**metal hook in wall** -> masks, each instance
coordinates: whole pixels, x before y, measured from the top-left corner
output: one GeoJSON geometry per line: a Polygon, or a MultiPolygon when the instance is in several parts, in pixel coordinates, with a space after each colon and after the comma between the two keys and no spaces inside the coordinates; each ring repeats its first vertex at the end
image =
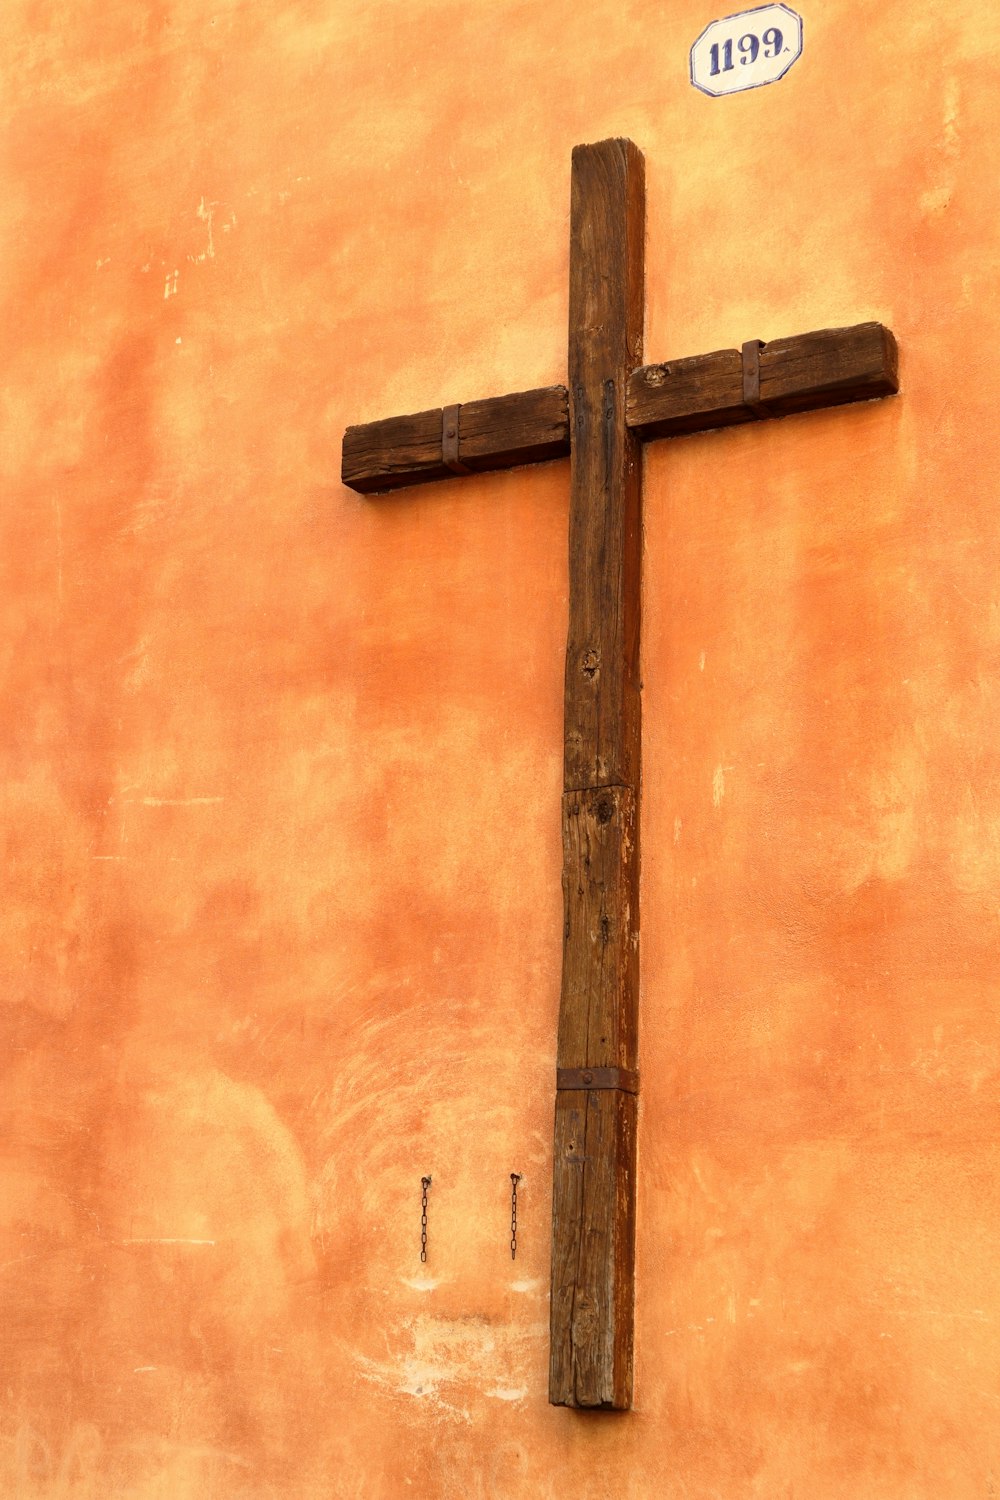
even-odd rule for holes
{"type": "Polygon", "coordinates": [[[422,1176],[421,1181],[422,1192],[421,1197],[421,1238],[420,1261],[425,1264],[427,1257],[427,1220],[428,1190],[432,1181],[431,1176],[422,1176]]]}
{"type": "Polygon", "coordinates": [[[516,1259],[517,1243],[517,1196],[518,1184],[522,1179],[521,1175],[513,1172],[510,1174],[511,1186],[511,1235],[510,1244],[512,1260],[516,1259]]]}

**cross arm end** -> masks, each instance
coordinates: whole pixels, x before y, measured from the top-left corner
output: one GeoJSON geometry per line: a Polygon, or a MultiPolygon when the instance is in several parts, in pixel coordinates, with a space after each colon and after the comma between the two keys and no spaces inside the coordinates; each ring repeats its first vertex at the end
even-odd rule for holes
{"type": "Polygon", "coordinates": [[[560,385],[470,402],[348,427],[343,438],[342,483],[361,494],[380,494],[411,485],[451,478],[464,471],[472,473],[539,462],[569,454],[568,391],[560,385]],[[446,419],[457,423],[457,434],[450,440],[443,429],[446,419]],[[448,454],[455,454],[455,441],[460,470],[449,467],[448,454]]]}

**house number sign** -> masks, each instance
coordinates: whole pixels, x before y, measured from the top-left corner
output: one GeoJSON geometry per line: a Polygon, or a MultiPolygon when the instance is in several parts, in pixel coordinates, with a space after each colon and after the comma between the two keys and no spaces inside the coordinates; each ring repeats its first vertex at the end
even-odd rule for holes
{"type": "Polygon", "coordinates": [[[801,17],[784,4],[774,3],[750,10],[710,23],[693,44],[690,56],[691,83],[698,89],[712,96],[721,96],[773,83],[783,77],[803,51],[803,25],[801,17]]]}

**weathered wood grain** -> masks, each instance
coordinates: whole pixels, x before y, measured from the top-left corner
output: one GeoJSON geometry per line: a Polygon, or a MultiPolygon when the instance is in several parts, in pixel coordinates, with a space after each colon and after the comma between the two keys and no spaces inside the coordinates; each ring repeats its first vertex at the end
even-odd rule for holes
{"type": "Polygon", "coordinates": [[[610,1067],[634,1069],[636,1065],[638,962],[638,867],[636,796],[630,787],[610,787],[567,793],[563,799],[563,842],[564,942],[557,1067],[579,1069],[610,1067]]]}
{"type": "Polygon", "coordinates": [[[890,330],[875,321],[846,328],[823,330],[772,341],[763,347],[760,357],[760,397],[773,416],[892,395],[898,390],[898,355],[896,342],[890,330]]]}
{"type": "MultiPolygon", "coordinates": [[[[641,457],[638,437],[628,430],[625,410],[628,375],[641,353],[643,306],[644,178],[642,156],[631,142],[614,140],[574,149],[572,173],[569,350],[571,434],[570,597],[566,671],[563,829],[565,920],[558,1056],[559,1067],[635,1066],[638,963],[638,794],[641,744],[639,665],[641,534],[641,457]]],[[[550,1381],[550,1402],[572,1406],[625,1408],[631,1403],[635,1146],[635,1093],[613,1088],[557,1092],[554,1179],[550,1381]]]]}
{"type": "MultiPolygon", "coordinates": [[[[873,322],[846,328],[821,330],[773,341],[760,354],[760,403],[769,416],[778,416],[894,394],[898,389],[898,355],[894,336],[884,325],[873,322]]],[[[632,369],[636,356],[626,358],[626,424],[630,433],[646,441],[717,428],[759,419],[743,402],[741,352],[731,349],[632,369]]],[[[545,461],[571,452],[567,388],[556,386],[464,403],[459,412],[459,459],[468,470],[477,472],[545,461]]],[[[443,408],[348,427],[343,442],[342,477],[344,484],[366,495],[455,476],[444,461],[441,439],[443,408]]]]}
{"type": "MultiPolygon", "coordinates": [[[[464,467],[475,472],[545,461],[568,454],[570,449],[567,388],[555,386],[467,402],[458,409],[458,457],[464,467]]],[[[342,482],[362,494],[376,494],[407,486],[456,477],[445,461],[442,438],[444,408],[348,427],[344,435],[342,455],[342,482]]]]}
{"type": "Polygon", "coordinates": [[[572,444],[570,486],[570,614],[565,683],[565,790],[611,784],[637,785],[640,730],[638,666],[641,540],[641,455],[637,437],[626,427],[625,404],[627,381],[642,349],[644,245],[644,166],[641,154],[632,142],[615,140],[573,149],[571,209],[569,377],[572,444]]]}
{"type": "Polygon", "coordinates": [[[562,385],[466,403],[460,408],[460,458],[475,472],[544,461],[568,455],[570,451],[568,392],[562,385]]]}
{"type": "Polygon", "coordinates": [[[554,1234],[550,1315],[550,1402],[587,1408],[628,1409],[632,1399],[636,1130],[638,1100],[634,1094],[618,1090],[557,1092],[555,1118],[554,1187],[563,1232],[554,1234]]]}
{"type": "MultiPolygon", "coordinates": [[[[879,323],[867,323],[845,328],[820,330],[770,342],[760,352],[760,404],[771,417],[885,396],[898,391],[898,355],[892,332],[879,323]]],[[[718,428],[759,418],[743,401],[741,352],[734,349],[637,368],[629,377],[627,405],[628,426],[645,441],[718,428]]]]}
{"type": "Polygon", "coordinates": [[[646,440],[683,434],[755,420],[754,415],[743,403],[742,366],[739,350],[729,349],[693,357],[641,367],[630,375],[627,392],[627,419],[630,429],[646,440]]]}
{"type": "Polygon", "coordinates": [[[348,427],[343,437],[341,482],[361,493],[377,493],[447,477],[449,473],[442,456],[442,408],[428,410],[348,427]]]}

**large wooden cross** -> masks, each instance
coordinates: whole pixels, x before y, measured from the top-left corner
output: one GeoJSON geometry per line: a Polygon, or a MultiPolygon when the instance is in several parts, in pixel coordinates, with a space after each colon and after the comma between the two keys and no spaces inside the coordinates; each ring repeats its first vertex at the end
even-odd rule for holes
{"type": "Polygon", "coordinates": [[[898,389],[896,346],[891,332],[877,322],[823,331],[642,367],[645,202],[643,157],[632,141],[615,139],[574,148],[572,160],[568,389],[560,386],[479,400],[351,427],[343,437],[343,483],[364,494],[570,455],[569,627],[566,663],[563,828],[565,917],[556,1086],[550,1325],[550,1402],[560,1405],[623,1409],[631,1405],[637,1094],[639,807],[641,740],[639,660],[641,599],[641,442],[886,395],[898,389]]]}

